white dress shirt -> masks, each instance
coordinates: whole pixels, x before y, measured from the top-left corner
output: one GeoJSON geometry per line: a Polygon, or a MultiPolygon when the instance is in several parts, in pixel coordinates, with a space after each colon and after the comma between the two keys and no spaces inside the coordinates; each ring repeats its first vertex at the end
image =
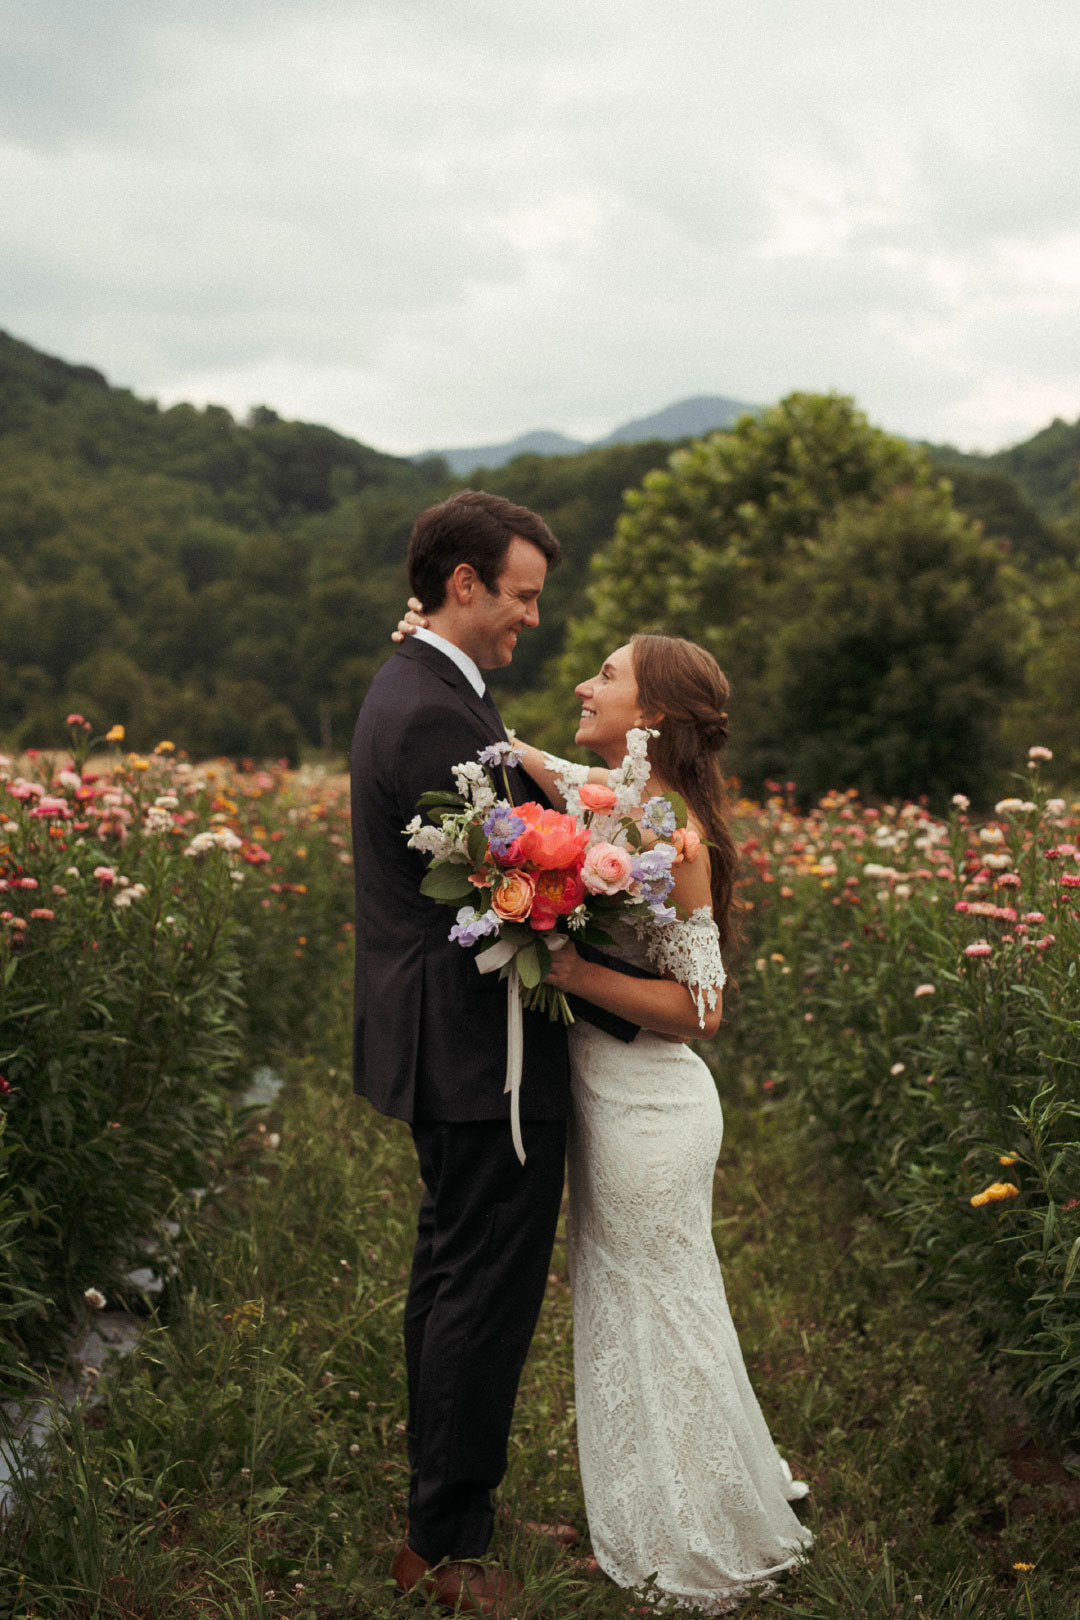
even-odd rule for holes
{"type": "Polygon", "coordinates": [[[455,664],[467,678],[479,697],[484,698],[486,684],[478,666],[472,658],[459,647],[426,627],[418,627],[415,631],[415,639],[423,641],[437,648],[455,664]]]}

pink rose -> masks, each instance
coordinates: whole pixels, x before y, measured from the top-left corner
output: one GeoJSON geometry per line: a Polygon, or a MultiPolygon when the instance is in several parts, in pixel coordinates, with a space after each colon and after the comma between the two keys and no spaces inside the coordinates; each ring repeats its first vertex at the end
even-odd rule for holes
{"type": "Polygon", "coordinates": [[[606,842],[593,844],[586,852],[581,875],[584,886],[590,893],[611,895],[628,890],[632,878],[632,861],[629,851],[606,842]]]}
{"type": "Polygon", "coordinates": [[[520,870],[510,870],[493,893],[492,908],[502,920],[510,922],[522,922],[528,919],[532,908],[535,890],[535,880],[532,875],[520,870]]]}
{"type": "Polygon", "coordinates": [[[610,787],[599,783],[585,783],[579,790],[580,803],[587,810],[599,813],[608,813],[614,810],[617,801],[616,794],[610,787]]]}

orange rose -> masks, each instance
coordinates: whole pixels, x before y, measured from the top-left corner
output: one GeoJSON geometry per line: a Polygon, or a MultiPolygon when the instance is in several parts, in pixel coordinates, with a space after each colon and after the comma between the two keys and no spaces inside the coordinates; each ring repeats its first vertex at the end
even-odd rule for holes
{"type": "Polygon", "coordinates": [[[579,801],[586,810],[599,813],[607,813],[614,810],[617,800],[616,792],[606,785],[598,783],[585,783],[579,790],[579,801]]]}
{"type": "Polygon", "coordinates": [[[531,927],[541,931],[553,928],[558,916],[567,914],[584,900],[584,887],[578,872],[566,868],[542,871],[535,877],[535,895],[530,922],[531,927]]]}
{"type": "Polygon", "coordinates": [[[535,889],[535,880],[532,875],[520,870],[512,870],[507,873],[493,893],[492,908],[502,920],[510,922],[522,922],[528,920],[533,904],[535,889]]]}
{"type": "Polygon", "coordinates": [[[526,823],[525,831],[514,841],[521,860],[543,870],[549,870],[580,866],[589,831],[578,826],[573,817],[542,807],[533,801],[515,807],[514,813],[526,823]]]}

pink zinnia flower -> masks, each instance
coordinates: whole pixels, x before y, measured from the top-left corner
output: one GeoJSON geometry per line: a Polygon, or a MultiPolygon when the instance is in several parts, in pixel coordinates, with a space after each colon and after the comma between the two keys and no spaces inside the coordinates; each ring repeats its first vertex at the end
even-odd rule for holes
{"type": "Polygon", "coordinates": [[[965,947],[964,954],[969,957],[977,958],[988,957],[992,954],[992,946],[987,940],[978,940],[965,947]]]}
{"type": "Polygon", "coordinates": [[[1032,761],[1047,761],[1052,760],[1053,756],[1052,750],[1047,747],[1040,745],[1034,745],[1028,749],[1028,758],[1032,761]]]}
{"type": "Polygon", "coordinates": [[[52,909],[46,908],[33,908],[30,913],[31,920],[53,921],[55,917],[55,913],[52,909]]]}

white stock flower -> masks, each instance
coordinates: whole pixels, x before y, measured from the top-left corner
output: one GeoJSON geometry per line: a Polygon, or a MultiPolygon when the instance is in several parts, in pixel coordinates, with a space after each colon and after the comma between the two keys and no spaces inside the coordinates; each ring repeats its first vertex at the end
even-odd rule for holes
{"type": "Polygon", "coordinates": [[[84,1298],[91,1307],[98,1310],[104,1309],[107,1302],[106,1298],[100,1290],[94,1287],[89,1287],[84,1292],[84,1298]]]}
{"type": "Polygon", "coordinates": [[[429,823],[423,823],[420,817],[416,815],[404,830],[410,834],[408,840],[408,847],[421,853],[430,855],[438,859],[446,858],[453,853],[456,847],[456,841],[453,835],[439,827],[429,823]]]}
{"type": "Polygon", "coordinates": [[[952,796],[951,804],[962,811],[966,811],[970,805],[970,801],[968,797],[961,793],[957,793],[952,796]]]}
{"type": "Polygon", "coordinates": [[[474,807],[483,810],[490,808],[497,800],[486,770],[476,761],[470,761],[452,767],[452,771],[457,791],[464,797],[471,800],[474,807]]]}
{"type": "Polygon", "coordinates": [[[978,835],[979,839],[982,843],[994,845],[1003,843],[1005,839],[1005,834],[999,827],[988,826],[980,829],[978,835]]]}
{"type": "Polygon", "coordinates": [[[1003,870],[1009,868],[1012,864],[1012,856],[1004,852],[988,853],[982,857],[983,863],[986,867],[996,870],[1003,870]]]}

